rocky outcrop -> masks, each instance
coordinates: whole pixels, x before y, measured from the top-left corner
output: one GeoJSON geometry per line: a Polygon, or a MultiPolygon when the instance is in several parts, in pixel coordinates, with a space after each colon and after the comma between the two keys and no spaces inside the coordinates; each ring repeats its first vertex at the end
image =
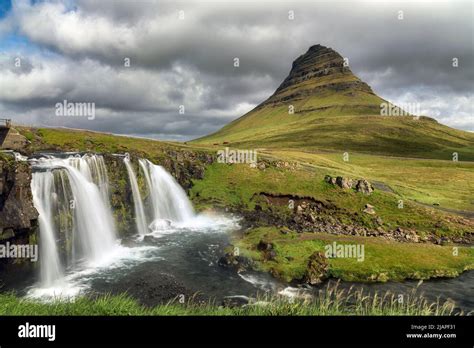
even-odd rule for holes
{"type": "Polygon", "coordinates": [[[223,256],[219,258],[218,263],[219,266],[227,268],[232,268],[240,272],[252,268],[252,261],[245,257],[238,254],[232,246],[228,246],[227,251],[223,256]]]}
{"type": "Polygon", "coordinates": [[[315,285],[320,283],[327,278],[329,269],[329,265],[326,256],[321,252],[314,252],[309,258],[307,266],[303,280],[306,284],[315,285]]]}
{"type": "Polygon", "coordinates": [[[351,71],[347,63],[341,55],[332,49],[318,44],[310,47],[307,52],[296,59],[293,63],[290,73],[270,98],[259,106],[270,105],[277,105],[289,103],[310,96],[322,96],[331,93],[350,94],[357,91],[375,95],[370,87],[355,76],[351,71]]]}
{"type": "Polygon", "coordinates": [[[358,180],[355,186],[355,190],[364,194],[369,195],[374,191],[374,189],[371,183],[364,179],[360,179],[362,180],[358,180]]]}
{"type": "MultiPolygon", "coordinates": [[[[27,163],[21,162],[15,162],[14,159],[0,154],[0,244],[5,245],[24,245],[26,244],[33,245],[37,244],[38,222],[38,214],[33,205],[32,195],[30,186],[31,176],[31,170],[27,163]]],[[[7,285],[11,282],[14,282],[34,276],[35,267],[36,263],[26,258],[0,258],[0,287],[7,285]]]]}
{"type": "Polygon", "coordinates": [[[343,189],[353,189],[357,192],[359,192],[366,195],[370,195],[374,190],[374,189],[371,183],[365,179],[353,179],[345,177],[337,176],[339,177],[333,177],[329,175],[325,175],[324,181],[334,186],[337,186],[343,189]]]}
{"type": "Polygon", "coordinates": [[[31,178],[31,170],[28,164],[23,162],[16,162],[5,157],[2,159],[0,156],[0,241],[8,240],[17,237],[35,232],[37,225],[37,220],[38,214],[33,205],[32,195],[30,186],[31,178]]]}
{"type": "MultiPolygon", "coordinates": [[[[439,244],[451,243],[470,244],[474,242],[474,234],[466,234],[458,236],[440,237],[433,233],[418,234],[414,228],[403,228],[385,223],[381,217],[377,215],[377,207],[368,203],[360,207],[358,211],[352,212],[339,207],[329,201],[320,201],[310,197],[304,197],[295,195],[273,194],[262,192],[255,195],[252,200],[257,202],[253,211],[238,209],[234,211],[245,218],[240,224],[245,228],[251,228],[263,226],[278,226],[282,234],[287,234],[291,231],[298,232],[322,232],[331,234],[376,237],[380,237],[388,240],[413,243],[424,242],[439,244]]],[[[457,218],[468,224],[468,219],[457,218]]]]}
{"type": "Polygon", "coordinates": [[[187,192],[193,186],[192,179],[203,179],[206,166],[213,163],[214,161],[213,155],[209,153],[186,150],[179,151],[175,150],[167,150],[164,154],[163,158],[157,162],[170,172],[187,192]]]}

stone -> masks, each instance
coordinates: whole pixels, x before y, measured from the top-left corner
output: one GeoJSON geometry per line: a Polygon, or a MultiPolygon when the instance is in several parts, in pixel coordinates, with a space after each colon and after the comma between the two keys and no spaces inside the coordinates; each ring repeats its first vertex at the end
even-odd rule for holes
{"type": "Polygon", "coordinates": [[[364,209],[363,212],[368,214],[373,215],[375,214],[374,206],[370,205],[371,204],[366,204],[364,209]]]}
{"type": "Polygon", "coordinates": [[[262,251],[268,251],[273,249],[273,245],[272,243],[261,240],[258,244],[257,246],[257,250],[262,251]]]}
{"type": "Polygon", "coordinates": [[[368,195],[370,195],[374,190],[374,189],[371,183],[364,179],[360,179],[362,180],[358,180],[355,186],[355,190],[358,192],[368,195]]]}
{"type": "Polygon", "coordinates": [[[336,185],[344,189],[351,189],[353,184],[352,179],[346,178],[339,176],[336,179],[336,185]]]}
{"type": "Polygon", "coordinates": [[[336,185],[336,178],[329,176],[331,175],[326,175],[324,180],[328,183],[332,185],[336,185]]]}
{"type": "Polygon", "coordinates": [[[311,285],[315,285],[320,283],[327,278],[328,271],[329,269],[329,265],[325,256],[324,253],[318,251],[313,253],[309,258],[307,266],[304,277],[304,282],[311,285]]]}

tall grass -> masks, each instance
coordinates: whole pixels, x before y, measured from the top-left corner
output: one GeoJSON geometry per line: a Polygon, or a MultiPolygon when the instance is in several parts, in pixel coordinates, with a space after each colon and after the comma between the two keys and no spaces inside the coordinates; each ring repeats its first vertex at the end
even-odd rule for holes
{"type": "Polygon", "coordinates": [[[219,316],[304,316],[355,315],[360,316],[395,315],[463,315],[463,312],[455,310],[455,304],[451,301],[440,301],[430,302],[421,294],[417,294],[418,288],[413,289],[410,293],[404,295],[402,300],[396,295],[390,292],[366,294],[363,289],[356,290],[352,287],[348,289],[340,289],[337,282],[320,290],[315,296],[304,295],[299,297],[290,299],[279,295],[264,295],[252,300],[249,304],[243,306],[225,307],[213,301],[203,302],[196,302],[193,298],[182,304],[177,299],[151,308],[143,307],[126,294],[116,296],[106,295],[98,298],[80,297],[73,301],[57,300],[47,303],[43,303],[16,297],[13,293],[0,295],[0,315],[18,315],[22,316],[39,315],[71,316],[78,315],[92,315],[151,316],[155,315],[166,316],[206,315],[219,316]]]}

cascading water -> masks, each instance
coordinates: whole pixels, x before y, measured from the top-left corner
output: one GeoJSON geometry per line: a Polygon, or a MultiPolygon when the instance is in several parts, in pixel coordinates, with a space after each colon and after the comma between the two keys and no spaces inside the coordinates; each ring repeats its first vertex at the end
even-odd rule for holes
{"type": "Polygon", "coordinates": [[[137,179],[129,158],[125,156],[124,163],[126,167],[128,174],[132,191],[132,194],[134,202],[134,208],[136,225],[138,233],[143,235],[147,233],[148,231],[147,223],[141,195],[139,189],[137,179]]]}
{"type": "Polygon", "coordinates": [[[169,220],[176,222],[184,222],[194,218],[194,212],[191,204],[185,192],[172,176],[161,166],[155,165],[148,160],[140,159],[139,163],[145,177],[149,193],[149,199],[151,203],[151,213],[154,222],[151,224],[156,226],[160,221],[169,220]]]}
{"type": "Polygon", "coordinates": [[[62,266],[61,266],[56,243],[55,226],[53,218],[54,207],[53,206],[53,201],[56,194],[54,190],[54,174],[50,171],[33,174],[32,183],[31,185],[34,204],[39,214],[40,238],[41,243],[40,248],[41,257],[40,272],[41,282],[43,286],[50,286],[56,280],[61,278],[63,274],[62,266]]]}
{"type": "Polygon", "coordinates": [[[33,167],[35,171],[31,185],[34,197],[34,203],[39,212],[41,248],[42,252],[41,261],[41,284],[49,285],[61,278],[62,274],[59,253],[56,245],[59,233],[69,229],[67,225],[68,219],[63,216],[68,212],[73,221],[70,236],[66,234],[65,239],[69,241],[70,246],[67,251],[73,257],[68,259],[74,262],[80,259],[86,262],[100,262],[115,246],[116,239],[114,222],[108,200],[108,182],[105,164],[102,156],[91,155],[63,159],[51,157],[38,160],[33,167]],[[68,207],[66,212],[64,207],[68,207]]]}

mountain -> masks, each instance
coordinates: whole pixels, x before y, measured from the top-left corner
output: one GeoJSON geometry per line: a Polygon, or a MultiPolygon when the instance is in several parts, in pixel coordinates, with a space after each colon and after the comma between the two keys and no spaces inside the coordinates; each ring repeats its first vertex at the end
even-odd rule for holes
{"type": "Polygon", "coordinates": [[[401,109],[394,106],[374,93],[371,87],[354,75],[345,62],[342,56],[332,49],[321,45],[314,45],[294,61],[290,73],[270,97],[248,113],[230,123],[215,133],[195,140],[194,143],[205,144],[229,144],[230,146],[252,148],[294,148],[302,150],[325,150],[348,151],[397,156],[452,159],[453,152],[458,152],[460,160],[474,160],[474,134],[445,126],[428,117],[398,116],[381,116],[381,106],[391,106],[393,111],[400,113],[401,109]]]}

